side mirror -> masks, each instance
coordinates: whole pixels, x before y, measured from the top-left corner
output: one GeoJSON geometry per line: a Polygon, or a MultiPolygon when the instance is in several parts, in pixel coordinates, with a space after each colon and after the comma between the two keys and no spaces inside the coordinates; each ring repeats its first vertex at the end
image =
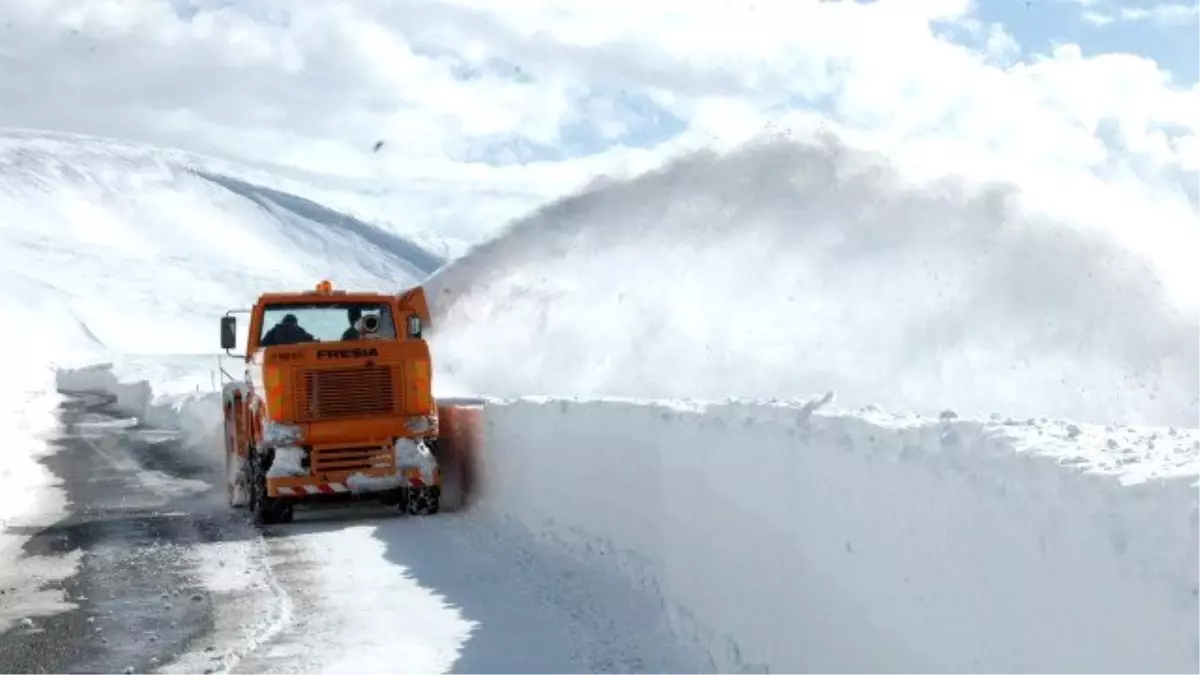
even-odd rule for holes
{"type": "Polygon", "coordinates": [[[227,351],[233,349],[237,346],[237,330],[236,317],[232,316],[223,316],[220,323],[221,327],[221,348],[227,351]]]}
{"type": "Polygon", "coordinates": [[[410,338],[420,338],[422,330],[421,320],[419,316],[415,314],[412,314],[407,317],[407,333],[410,338]]]}

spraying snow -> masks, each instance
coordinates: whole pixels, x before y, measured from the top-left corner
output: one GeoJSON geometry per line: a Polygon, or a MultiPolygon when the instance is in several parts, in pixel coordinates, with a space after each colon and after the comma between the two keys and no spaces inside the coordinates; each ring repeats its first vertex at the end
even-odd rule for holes
{"type": "Polygon", "coordinates": [[[613,395],[651,397],[790,397],[833,389],[847,406],[871,403],[935,414],[946,407],[982,414],[1047,415],[1099,421],[1195,425],[1200,389],[1196,313],[1184,308],[1195,298],[1169,294],[1148,262],[1124,249],[1100,229],[1076,227],[1028,212],[1015,189],[950,179],[917,186],[875,157],[828,141],[809,143],[772,141],[752,144],[726,156],[701,153],[634,180],[607,182],[543,208],[446,267],[428,283],[437,328],[434,348],[460,384],[483,394],[613,395]]]}

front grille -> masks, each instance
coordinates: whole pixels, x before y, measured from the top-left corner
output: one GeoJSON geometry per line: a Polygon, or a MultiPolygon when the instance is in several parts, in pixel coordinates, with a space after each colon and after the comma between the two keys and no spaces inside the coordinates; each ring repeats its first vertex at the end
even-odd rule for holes
{"type": "Polygon", "coordinates": [[[387,366],[303,370],[298,380],[301,386],[297,387],[297,411],[300,421],[317,421],[391,414],[398,409],[392,368],[387,366]]]}
{"type": "Polygon", "coordinates": [[[341,471],[354,471],[377,468],[392,468],[394,464],[394,458],[389,448],[376,446],[374,447],[318,448],[312,453],[312,463],[313,473],[318,474],[341,471]]]}

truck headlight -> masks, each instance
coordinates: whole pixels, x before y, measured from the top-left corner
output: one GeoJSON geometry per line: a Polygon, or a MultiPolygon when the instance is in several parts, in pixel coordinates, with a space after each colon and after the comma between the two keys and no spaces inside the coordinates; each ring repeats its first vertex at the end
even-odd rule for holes
{"type": "Polygon", "coordinates": [[[270,446],[289,445],[298,445],[303,436],[303,428],[299,426],[268,421],[264,424],[263,435],[263,440],[265,444],[270,446]]]}
{"type": "Polygon", "coordinates": [[[429,416],[414,416],[408,418],[405,423],[406,428],[413,434],[426,434],[436,430],[436,420],[429,416]]]}

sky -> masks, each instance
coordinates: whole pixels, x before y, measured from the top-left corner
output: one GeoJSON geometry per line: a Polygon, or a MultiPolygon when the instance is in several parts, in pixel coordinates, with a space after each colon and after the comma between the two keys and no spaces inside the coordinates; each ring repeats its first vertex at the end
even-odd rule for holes
{"type": "Polygon", "coordinates": [[[1179,85],[1194,86],[1200,73],[1200,30],[1197,22],[1200,4],[1180,2],[1093,0],[992,0],[978,4],[976,14],[980,21],[1004,24],[1018,44],[1027,52],[1040,52],[1066,42],[1078,43],[1085,55],[1105,53],[1131,53],[1153,60],[1170,73],[1179,85]]]}
{"type": "MultiPolygon", "coordinates": [[[[1121,184],[1132,210],[1175,221],[1195,217],[1200,102],[1196,5],[1146,0],[898,0],[873,2],[773,0],[727,3],[666,0],[428,0],[361,2],[328,0],[5,0],[0,12],[0,125],[123,138],[403,190],[404,182],[424,178],[525,190],[529,204],[583,184],[598,174],[644,170],[687,148],[731,145],[761,133],[796,134],[831,128],[907,159],[915,176],[950,172],[1024,181],[1047,193],[1052,179],[1081,190],[1093,178],[1121,184]]],[[[478,238],[501,222],[464,212],[478,238]]]]}

